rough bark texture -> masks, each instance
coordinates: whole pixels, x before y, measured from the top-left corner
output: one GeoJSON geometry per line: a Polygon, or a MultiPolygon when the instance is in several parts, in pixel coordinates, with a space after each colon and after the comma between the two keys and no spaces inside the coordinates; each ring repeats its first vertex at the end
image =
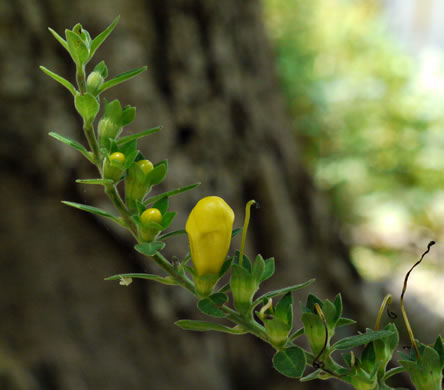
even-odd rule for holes
{"type": "MultiPolygon", "coordinates": [[[[272,53],[266,39],[259,2],[228,0],[108,0],[64,2],[59,0],[0,1],[0,77],[1,121],[0,163],[2,167],[0,241],[2,252],[0,267],[0,389],[12,390],[163,389],[304,389],[306,385],[280,377],[271,368],[272,350],[250,336],[238,337],[215,334],[197,334],[181,331],[172,324],[178,318],[199,318],[193,299],[181,290],[139,281],[125,289],[102,278],[118,272],[155,271],[155,267],[134,253],[130,236],[88,215],[59,204],[64,199],[107,207],[101,191],[72,183],[75,178],[95,177],[95,173],[83,158],[47,136],[50,130],[81,140],[80,126],[69,93],[37,69],[42,64],[73,81],[73,67],[68,56],[46,30],[47,25],[60,32],[80,21],[94,37],[120,13],[121,23],[108,41],[100,48],[92,65],[104,58],[112,75],[146,64],[150,69],[139,78],[109,92],[105,97],[138,106],[134,131],[163,124],[163,131],[141,143],[143,151],[153,162],[168,157],[170,168],[169,179],[161,190],[200,181],[199,189],[171,201],[171,208],[178,210],[177,227],[183,226],[188,211],[200,197],[211,194],[223,196],[237,212],[237,227],[242,223],[244,202],[254,197],[262,207],[254,212],[247,253],[276,257],[278,275],[267,286],[271,288],[317,277],[316,291],[332,299],[338,290],[344,291],[348,310],[356,312],[363,295],[361,282],[349,264],[347,250],[338,237],[338,229],[325,201],[304,171],[274,75],[272,53]]],[[[167,253],[182,255],[187,248],[186,238],[172,241],[167,253]]],[[[317,382],[313,388],[332,388],[317,382]]]]}

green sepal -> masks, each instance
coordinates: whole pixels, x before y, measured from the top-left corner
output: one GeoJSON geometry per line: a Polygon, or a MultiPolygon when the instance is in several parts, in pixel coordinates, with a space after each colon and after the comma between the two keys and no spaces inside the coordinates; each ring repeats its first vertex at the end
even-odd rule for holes
{"type": "Polygon", "coordinates": [[[185,235],[186,233],[185,229],[179,229],[181,230],[177,230],[170,232],[164,234],[159,236],[159,240],[163,240],[169,238],[180,235],[185,235]]]}
{"type": "Polygon", "coordinates": [[[289,336],[289,341],[293,342],[295,340],[301,336],[304,335],[305,331],[304,327],[302,327],[289,336]]]}
{"type": "Polygon", "coordinates": [[[137,140],[141,138],[155,133],[161,130],[162,126],[157,127],[142,131],[138,133],[122,137],[117,140],[118,145],[123,145],[130,142],[137,140]]]}
{"type": "Polygon", "coordinates": [[[265,318],[263,319],[268,337],[275,348],[281,348],[286,344],[288,336],[293,324],[293,298],[291,293],[289,292],[281,298],[273,312],[271,319],[265,318]]]}
{"type": "Polygon", "coordinates": [[[222,266],[220,271],[219,272],[219,278],[220,278],[227,273],[231,266],[233,259],[232,257],[228,257],[224,262],[222,266]]]}
{"type": "Polygon", "coordinates": [[[125,160],[124,169],[126,170],[130,168],[136,160],[138,153],[137,149],[136,151],[131,152],[128,154],[126,154],[124,153],[126,157],[125,160]]]}
{"type": "Polygon", "coordinates": [[[92,154],[89,152],[87,150],[84,146],[77,142],[67,137],[61,135],[55,132],[50,132],[49,135],[50,136],[67,145],[78,151],[91,162],[95,162],[94,161],[92,154]]]}
{"type": "Polygon", "coordinates": [[[119,148],[119,151],[125,154],[125,156],[129,155],[135,152],[137,152],[136,154],[136,158],[139,152],[137,149],[137,141],[135,140],[127,143],[121,144],[119,143],[119,139],[117,139],[115,140],[119,148]]]}
{"type": "Polygon", "coordinates": [[[307,382],[312,380],[321,379],[328,379],[328,375],[326,378],[325,372],[319,369],[318,369],[306,376],[301,378],[300,381],[301,382],[307,382]]]}
{"type": "Polygon", "coordinates": [[[275,354],[273,358],[273,365],[276,370],[283,375],[292,378],[300,378],[305,370],[306,362],[306,357],[304,351],[300,348],[296,346],[291,346],[280,351],[275,354]]]}
{"type": "Polygon", "coordinates": [[[111,33],[117,24],[120,18],[119,14],[114,20],[106,29],[92,40],[90,48],[90,54],[89,58],[92,58],[96,51],[107,38],[111,33]]]}
{"type": "Polygon", "coordinates": [[[154,165],[154,169],[150,172],[149,172],[147,176],[147,180],[150,184],[151,185],[155,185],[159,184],[166,178],[168,170],[168,165],[167,160],[162,160],[162,161],[154,165]]]}
{"type": "Polygon", "coordinates": [[[387,330],[375,331],[367,329],[366,333],[361,334],[344,338],[344,339],[340,340],[332,346],[332,350],[340,350],[349,349],[363,345],[371,342],[377,340],[392,336],[395,332],[387,330]]]}
{"type": "Polygon", "coordinates": [[[314,282],[315,282],[315,279],[311,279],[301,284],[291,286],[276,290],[271,291],[267,293],[256,299],[253,303],[253,307],[257,306],[259,304],[263,301],[273,297],[285,294],[288,292],[295,291],[306,287],[310,285],[314,282]]]}
{"type": "Polygon", "coordinates": [[[234,305],[240,313],[245,314],[250,310],[252,303],[252,298],[258,287],[256,281],[248,271],[248,270],[239,264],[233,263],[230,283],[231,289],[233,295],[234,305]]]}
{"type": "Polygon", "coordinates": [[[137,273],[129,273],[125,274],[117,274],[103,279],[107,281],[112,280],[119,280],[122,278],[127,278],[146,279],[158,282],[163,284],[170,285],[178,285],[178,283],[173,279],[169,276],[165,277],[162,277],[158,275],[153,274],[137,273]]]}
{"type": "Polygon", "coordinates": [[[374,344],[375,343],[371,342],[366,345],[365,346],[361,354],[360,365],[360,367],[369,373],[372,373],[376,363],[376,354],[374,344]]]}
{"type": "Polygon", "coordinates": [[[87,62],[89,58],[89,50],[85,43],[79,34],[67,29],[65,32],[68,50],[73,60],[78,67],[83,67],[87,62]]]}
{"type": "Polygon", "coordinates": [[[48,29],[58,42],[69,52],[68,44],[67,43],[64,38],[59,35],[56,31],[49,27],[48,28],[48,29]]]}
{"type": "MultiPolygon", "coordinates": [[[[324,347],[326,335],[325,328],[322,319],[317,314],[310,312],[306,312],[302,314],[301,319],[304,325],[305,333],[310,345],[313,354],[318,355],[324,347]]],[[[330,338],[330,334],[327,342],[327,349],[328,347],[330,338]]]]}
{"type": "Polygon", "coordinates": [[[315,307],[315,303],[318,303],[321,308],[323,304],[323,301],[319,298],[313,294],[310,293],[307,298],[307,302],[305,306],[303,305],[301,305],[302,310],[303,312],[307,312],[316,313],[315,307]]]}
{"type": "Polygon", "coordinates": [[[208,297],[199,300],[197,306],[200,311],[205,314],[213,317],[222,318],[228,315],[222,311],[219,307],[228,301],[227,295],[223,293],[216,293],[208,297]]]}
{"type": "Polygon", "coordinates": [[[126,126],[130,124],[130,123],[134,121],[136,114],[136,107],[133,107],[128,105],[122,110],[122,114],[120,120],[122,126],[126,126]]]}
{"type": "Polygon", "coordinates": [[[60,202],[68,206],[75,208],[100,216],[108,218],[112,220],[120,225],[122,225],[122,224],[119,219],[106,211],[95,207],[68,201],[62,201],[60,202]]]}
{"type": "Polygon", "coordinates": [[[180,320],[175,322],[175,325],[179,326],[182,330],[201,331],[215,331],[227,333],[234,335],[239,335],[249,333],[238,326],[230,327],[223,325],[211,322],[195,320],[180,320]]]}
{"type": "Polygon", "coordinates": [[[168,197],[165,197],[161,199],[153,204],[152,207],[158,209],[161,213],[163,215],[167,212],[169,203],[168,201],[168,197]]]}
{"type": "Polygon", "coordinates": [[[265,260],[265,266],[261,277],[259,281],[261,283],[264,281],[268,279],[274,274],[275,270],[275,263],[274,258],[269,258],[265,260]]]}
{"type": "Polygon", "coordinates": [[[99,90],[99,94],[103,92],[112,87],[113,87],[130,79],[133,78],[146,70],[147,70],[147,66],[144,66],[121,74],[120,74],[112,79],[105,82],[103,84],[99,90]]]}
{"type": "Polygon", "coordinates": [[[442,386],[442,373],[441,362],[439,354],[434,348],[423,344],[421,344],[420,353],[420,359],[415,361],[407,360],[400,360],[399,363],[405,368],[414,384],[418,390],[441,390],[442,386]]]}
{"type": "Polygon", "coordinates": [[[168,229],[167,228],[170,226],[174,219],[176,215],[176,212],[167,212],[163,215],[162,224],[161,222],[162,230],[168,229]]]}
{"type": "Polygon", "coordinates": [[[439,335],[436,340],[434,345],[434,349],[435,349],[440,357],[440,361],[441,367],[442,369],[444,366],[444,347],[442,339],[440,335],[439,335]]]}
{"type": "Polygon", "coordinates": [[[79,114],[83,117],[85,124],[89,125],[93,122],[98,112],[99,112],[100,106],[97,100],[93,95],[88,92],[83,95],[75,95],[75,107],[79,114]]]}
{"type": "Polygon", "coordinates": [[[136,251],[137,251],[142,254],[148,256],[154,256],[156,253],[164,248],[166,244],[164,242],[158,241],[151,241],[153,242],[139,244],[135,246],[136,251]]]}
{"type": "Polygon", "coordinates": [[[108,185],[113,184],[114,181],[111,179],[106,179],[99,178],[95,179],[78,179],[77,178],[76,183],[82,184],[101,185],[105,186],[108,185]]]}
{"type": "Polygon", "coordinates": [[[104,78],[106,78],[108,75],[108,69],[104,61],[103,60],[97,64],[94,68],[93,72],[97,72],[104,78]]]}
{"type": "Polygon", "coordinates": [[[144,201],[145,206],[146,206],[155,202],[165,197],[170,197],[198,187],[201,183],[200,182],[189,185],[185,186],[184,186],[174,190],[167,192],[151,197],[144,201]]]}
{"type": "Polygon", "coordinates": [[[70,91],[70,93],[74,96],[76,96],[77,92],[75,88],[69,81],[53,72],[43,66],[40,66],[40,69],[46,74],[52,78],[63,86],[70,91]]]}
{"type": "Polygon", "coordinates": [[[263,274],[265,270],[265,262],[263,258],[259,253],[256,257],[256,258],[252,267],[251,273],[251,277],[255,280],[257,287],[260,284],[263,274]]]}

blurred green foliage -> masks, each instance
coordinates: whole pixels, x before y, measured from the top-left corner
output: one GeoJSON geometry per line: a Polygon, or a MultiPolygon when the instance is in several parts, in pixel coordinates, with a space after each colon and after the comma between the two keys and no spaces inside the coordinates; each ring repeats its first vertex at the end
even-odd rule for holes
{"type": "MultiPolygon", "coordinates": [[[[303,144],[304,158],[318,185],[331,194],[334,210],[342,221],[352,242],[352,254],[360,270],[374,278],[385,277],[397,267],[397,261],[387,262],[389,258],[398,259],[401,250],[416,257],[416,248],[424,246],[430,239],[439,240],[444,234],[444,193],[441,184],[444,167],[443,149],[444,141],[443,88],[438,88],[437,80],[431,79],[430,69],[419,66],[419,59],[408,54],[388,31],[382,20],[378,1],[366,0],[265,0],[265,18],[275,46],[277,69],[288,100],[288,106],[298,138],[303,144]]],[[[405,256],[410,262],[413,257],[405,256]]]]}

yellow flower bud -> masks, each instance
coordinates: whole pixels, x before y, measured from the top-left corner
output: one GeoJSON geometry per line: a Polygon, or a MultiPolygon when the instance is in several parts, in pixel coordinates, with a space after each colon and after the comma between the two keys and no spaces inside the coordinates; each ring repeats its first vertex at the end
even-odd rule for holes
{"type": "Polygon", "coordinates": [[[137,162],[137,163],[144,173],[146,175],[152,171],[154,167],[150,160],[141,160],[137,162]]]}
{"type": "Polygon", "coordinates": [[[119,152],[114,152],[116,153],[112,153],[109,158],[111,160],[109,161],[117,162],[121,164],[123,164],[125,161],[125,155],[123,153],[119,152]]]}
{"type": "Polygon", "coordinates": [[[156,208],[151,208],[147,209],[142,213],[140,217],[140,221],[144,224],[148,224],[150,222],[155,222],[160,224],[162,221],[162,215],[160,211],[156,208]]]}
{"type": "Polygon", "coordinates": [[[198,202],[189,215],[185,228],[189,239],[191,255],[197,277],[209,275],[218,275],[226,258],[230,246],[234,217],[234,212],[230,207],[222,198],[215,196],[210,196],[202,199],[198,202]]]}
{"type": "Polygon", "coordinates": [[[156,208],[149,208],[144,211],[140,216],[140,220],[141,224],[139,227],[140,236],[144,242],[150,242],[154,240],[160,231],[159,228],[150,227],[149,224],[152,222],[159,224],[161,224],[162,220],[162,215],[160,211],[156,208]]]}

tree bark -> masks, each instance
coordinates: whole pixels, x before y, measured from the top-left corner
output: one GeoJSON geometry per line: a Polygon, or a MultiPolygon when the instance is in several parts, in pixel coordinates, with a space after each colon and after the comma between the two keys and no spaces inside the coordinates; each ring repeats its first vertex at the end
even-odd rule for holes
{"type": "MultiPolygon", "coordinates": [[[[259,252],[276,258],[277,274],[267,288],[299,283],[316,276],[315,291],[323,297],[331,297],[343,290],[348,312],[367,318],[360,307],[367,304],[360,279],[349,262],[348,251],[339,236],[339,228],[328,207],[328,203],[305,172],[278,87],[273,67],[273,56],[265,33],[259,1],[176,0],[86,1],[35,0],[0,3],[0,15],[3,52],[0,75],[2,126],[0,148],[2,175],[0,198],[3,210],[0,243],[3,253],[0,263],[0,388],[9,390],[158,389],[305,389],[309,386],[279,376],[271,367],[272,350],[251,336],[187,333],[172,325],[180,318],[200,318],[193,299],[184,291],[137,280],[128,289],[102,279],[118,272],[158,271],[133,251],[131,237],[100,220],[59,204],[62,199],[107,207],[104,195],[96,189],[74,184],[73,179],[95,177],[96,173],[81,157],[46,135],[51,130],[81,140],[81,125],[68,92],[37,70],[40,64],[73,81],[74,68],[68,55],[48,33],[47,25],[60,32],[80,21],[95,37],[120,13],[122,19],[114,33],[98,51],[94,64],[104,58],[112,76],[147,63],[148,73],[105,94],[108,101],[117,98],[138,108],[134,131],[161,125],[164,130],[140,143],[143,153],[152,161],[169,158],[170,175],[161,191],[201,180],[199,189],[171,200],[171,208],[178,211],[176,227],[183,227],[187,214],[198,199],[207,195],[221,195],[236,211],[236,225],[241,227],[245,202],[256,198],[261,207],[253,212],[247,251],[252,257],[259,252]]],[[[185,237],[169,242],[167,255],[183,255],[188,248],[185,237]]],[[[314,388],[333,388],[319,381],[314,388]]]]}

